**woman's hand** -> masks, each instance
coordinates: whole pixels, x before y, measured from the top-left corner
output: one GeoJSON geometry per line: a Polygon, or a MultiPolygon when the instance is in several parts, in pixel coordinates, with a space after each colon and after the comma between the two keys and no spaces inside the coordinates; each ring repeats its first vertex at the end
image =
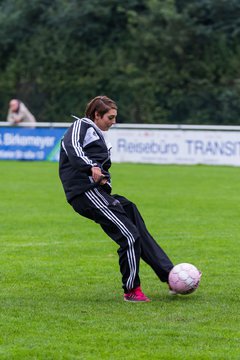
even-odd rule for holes
{"type": "Polygon", "coordinates": [[[100,168],[98,167],[92,167],[91,172],[92,170],[92,177],[94,181],[95,182],[99,182],[101,186],[102,185],[103,185],[107,183],[107,178],[105,178],[105,177],[102,173],[100,168]]]}

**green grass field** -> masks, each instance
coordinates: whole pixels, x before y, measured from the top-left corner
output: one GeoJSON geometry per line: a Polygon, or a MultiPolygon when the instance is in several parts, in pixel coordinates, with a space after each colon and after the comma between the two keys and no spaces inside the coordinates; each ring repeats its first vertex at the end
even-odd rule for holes
{"type": "Polygon", "coordinates": [[[161,283],[151,269],[141,262],[140,273],[143,291],[152,299],[152,303],[134,304],[123,302],[116,244],[109,239],[96,224],[78,216],[66,202],[58,176],[58,167],[57,163],[1,161],[0,166],[1,170],[0,233],[0,359],[44,359],[112,359],[180,359],[239,359],[239,289],[240,197],[240,168],[226,167],[113,164],[112,171],[114,192],[124,195],[136,202],[151,233],[166,251],[174,263],[191,262],[202,270],[203,275],[200,287],[193,295],[170,297],[165,284],[161,283]]]}

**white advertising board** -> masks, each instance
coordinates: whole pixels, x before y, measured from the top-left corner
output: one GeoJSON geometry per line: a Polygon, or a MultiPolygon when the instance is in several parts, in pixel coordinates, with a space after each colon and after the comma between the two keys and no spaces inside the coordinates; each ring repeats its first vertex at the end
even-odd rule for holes
{"type": "Polygon", "coordinates": [[[107,134],[106,140],[112,144],[111,157],[113,162],[129,162],[146,163],[169,164],[194,164],[229,165],[240,166],[240,131],[225,131],[177,130],[119,129],[121,128],[112,128],[107,134]]]}
{"type": "MultiPolygon", "coordinates": [[[[113,162],[126,162],[145,163],[168,164],[199,164],[240,166],[240,126],[195,125],[133,124],[117,124],[104,134],[107,141],[112,145],[111,156],[113,162]]],[[[0,159],[23,159],[47,160],[58,161],[59,146],[60,138],[72,123],[37,123],[35,129],[24,129],[26,126],[11,127],[5,122],[0,122],[0,159]],[[54,129],[54,135],[57,133],[56,143],[52,144],[52,147],[47,148],[48,152],[43,154],[42,149],[37,149],[37,142],[39,135],[39,131],[44,136],[50,136],[54,129]],[[35,158],[33,156],[33,149],[28,147],[31,145],[36,147],[37,154],[35,158]],[[27,149],[23,149],[23,145],[27,145],[27,149]],[[23,143],[27,138],[29,143],[23,143]],[[30,130],[31,134],[24,134],[30,130]],[[37,139],[33,139],[35,135],[37,139]],[[15,135],[10,135],[14,132],[15,135]]]]}

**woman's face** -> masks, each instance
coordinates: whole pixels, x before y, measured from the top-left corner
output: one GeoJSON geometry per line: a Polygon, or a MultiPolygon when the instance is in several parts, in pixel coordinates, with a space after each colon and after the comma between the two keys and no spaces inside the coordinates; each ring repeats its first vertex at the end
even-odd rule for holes
{"type": "Polygon", "coordinates": [[[98,112],[95,113],[95,117],[94,121],[97,126],[103,131],[108,131],[112,125],[116,123],[117,111],[116,109],[111,109],[101,117],[98,113],[98,112]]]}

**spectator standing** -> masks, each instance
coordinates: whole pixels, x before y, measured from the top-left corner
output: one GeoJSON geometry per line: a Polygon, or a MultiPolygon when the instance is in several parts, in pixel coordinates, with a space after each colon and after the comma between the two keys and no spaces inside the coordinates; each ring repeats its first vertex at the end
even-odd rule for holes
{"type": "Polygon", "coordinates": [[[35,123],[36,121],[35,117],[33,115],[24,104],[24,103],[17,99],[11,99],[9,103],[9,107],[8,111],[7,120],[10,124],[11,125],[17,125],[21,123],[35,123]]]}

